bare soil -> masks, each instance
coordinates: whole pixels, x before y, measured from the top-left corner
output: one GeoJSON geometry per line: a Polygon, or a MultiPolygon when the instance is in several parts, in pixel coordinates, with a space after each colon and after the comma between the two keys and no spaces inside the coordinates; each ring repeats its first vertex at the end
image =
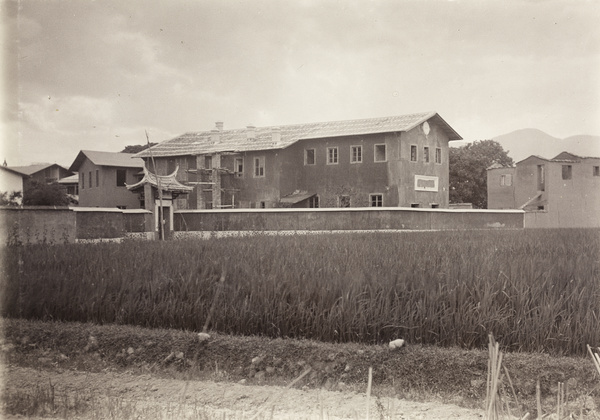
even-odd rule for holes
{"type": "MultiPolygon", "coordinates": [[[[79,418],[93,418],[104,412],[110,413],[111,409],[105,405],[123,406],[127,405],[134,406],[139,410],[149,409],[160,418],[183,418],[198,412],[206,418],[251,418],[260,412],[259,418],[288,419],[367,419],[367,394],[363,393],[291,388],[275,386],[261,386],[227,382],[163,379],[150,375],[138,375],[130,373],[107,372],[97,373],[68,370],[40,370],[9,365],[3,372],[7,392],[29,393],[38,386],[52,384],[57,400],[68,396],[73,399],[76,395],[85,400],[94,399],[95,403],[104,406],[95,408],[93,413],[84,414],[79,418]]],[[[370,418],[403,419],[481,419],[484,412],[436,402],[419,403],[393,398],[371,396],[369,403],[370,418]]],[[[20,418],[13,416],[7,418],[20,418]]]]}

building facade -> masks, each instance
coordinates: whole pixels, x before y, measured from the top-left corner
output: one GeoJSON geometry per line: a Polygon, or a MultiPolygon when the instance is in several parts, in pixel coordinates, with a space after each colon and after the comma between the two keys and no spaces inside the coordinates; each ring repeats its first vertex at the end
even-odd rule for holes
{"type": "Polygon", "coordinates": [[[448,208],[448,142],[462,139],[436,112],[382,118],[258,128],[250,125],[244,129],[224,130],[221,122],[211,131],[189,133],[161,143],[136,155],[144,160],[152,172],[162,175],[171,173],[178,167],[178,182],[195,187],[192,192],[175,200],[177,209],[234,208],[315,207],[399,207],[448,208]]]}
{"type": "Polygon", "coordinates": [[[487,170],[488,194],[488,209],[522,209],[526,211],[526,227],[600,227],[600,218],[598,210],[600,206],[600,158],[592,157],[580,157],[564,151],[552,159],[547,159],[537,156],[531,156],[519,162],[512,168],[492,167],[487,170]]]}
{"type": "Polygon", "coordinates": [[[81,150],[77,156],[70,168],[71,171],[78,172],[79,177],[78,188],[79,207],[116,207],[122,209],[137,209],[144,208],[144,201],[137,195],[130,192],[127,188],[126,184],[134,184],[140,180],[143,175],[144,163],[142,159],[133,158],[133,154],[87,151],[81,150]]]}

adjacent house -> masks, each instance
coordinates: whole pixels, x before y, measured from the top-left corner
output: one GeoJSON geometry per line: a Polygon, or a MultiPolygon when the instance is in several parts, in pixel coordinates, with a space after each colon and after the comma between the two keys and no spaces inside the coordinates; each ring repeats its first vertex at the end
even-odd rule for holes
{"type": "Polygon", "coordinates": [[[187,133],[138,153],[136,157],[144,159],[149,170],[158,175],[177,174],[177,181],[194,189],[174,199],[175,209],[297,207],[399,207],[448,208],[448,142],[463,138],[435,112],[408,115],[345,121],[300,124],[275,127],[253,127],[225,130],[222,122],[217,122],[214,130],[187,133]]]}
{"type": "Polygon", "coordinates": [[[50,184],[66,177],[73,175],[71,171],[57,164],[47,163],[43,163],[39,164],[35,164],[26,166],[14,166],[8,167],[11,169],[24,175],[27,181],[35,180],[43,183],[50,184]]]}
{"type": "Polygon", "coordinates": [[[134,158],[133,154],[92,151],[81,150],[68,170],[78,173],[78,191],[79,207],[116,207],[122,209],[135,209],[144,208],[144,201],[137,195],[131,193],[125,185],[137,183],[143,175],[144,161],[138,158],[134,158]]]}
{"type": "Polygon", "coordinates": [[[0,194],[6,193],[6,199],[9,200],[12,193],[21,192],[21,199],[16,200],[17,204],[21,204],[24,187],[24,179],[25,175],[10,168],[6,166],[0,166],[0,194]]]}
{"type": "Polygon", "coordinates": [[[525,227],[600,227],[600,217],[598,211],[600,207],[600,157],[582,157],[567,152],[563,152],[550,160],[539,156],[531,156],[519,162],[513,167],[492,166],[487,170],[488,209],[522,209],[526,211],[525,227]]]}

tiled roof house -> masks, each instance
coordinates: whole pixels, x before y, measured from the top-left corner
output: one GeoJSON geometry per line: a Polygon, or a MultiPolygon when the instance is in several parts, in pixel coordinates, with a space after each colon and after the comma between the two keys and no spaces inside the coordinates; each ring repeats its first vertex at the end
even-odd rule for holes
{"type": "Polygon", "coordinates": [[[148,168],[160,175],[170,174],[178,167],[178,181],[195,188],[191,193],[177,199],[177,209],[288,207],[448,207],[448,142],[463,138],[434,111],[400,116],[267,127],[254,127],[226,130],[220,121],[213,130],[187,133],[140,152],[135,156],[145,160],[148,168]],[[152,164],[152,158],[156,163],[156,170],[152,164]]]}
{"type": "Polygon", "coordinates": [[[79,174],[79,183],[78,187],[79,199],[79,207],[116,207],[124,209],[136,209],[143,208],[144,201],[127,190],[126,185],[136,183],[143,174],[144,163],[142,159],[134,158],[132,154],[81,150],[69,169],[79,174]]]}

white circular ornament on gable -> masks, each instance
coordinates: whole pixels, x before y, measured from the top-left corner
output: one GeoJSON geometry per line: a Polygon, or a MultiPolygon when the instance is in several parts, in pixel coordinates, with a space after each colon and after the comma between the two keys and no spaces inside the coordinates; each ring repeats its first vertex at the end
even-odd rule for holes
{"type": "Polygon", "coordinates": [[[422,127],[424,132],[426,136],[428,135],[430,131],[430,127],[427,121],[423,123],[422,127]]]}

